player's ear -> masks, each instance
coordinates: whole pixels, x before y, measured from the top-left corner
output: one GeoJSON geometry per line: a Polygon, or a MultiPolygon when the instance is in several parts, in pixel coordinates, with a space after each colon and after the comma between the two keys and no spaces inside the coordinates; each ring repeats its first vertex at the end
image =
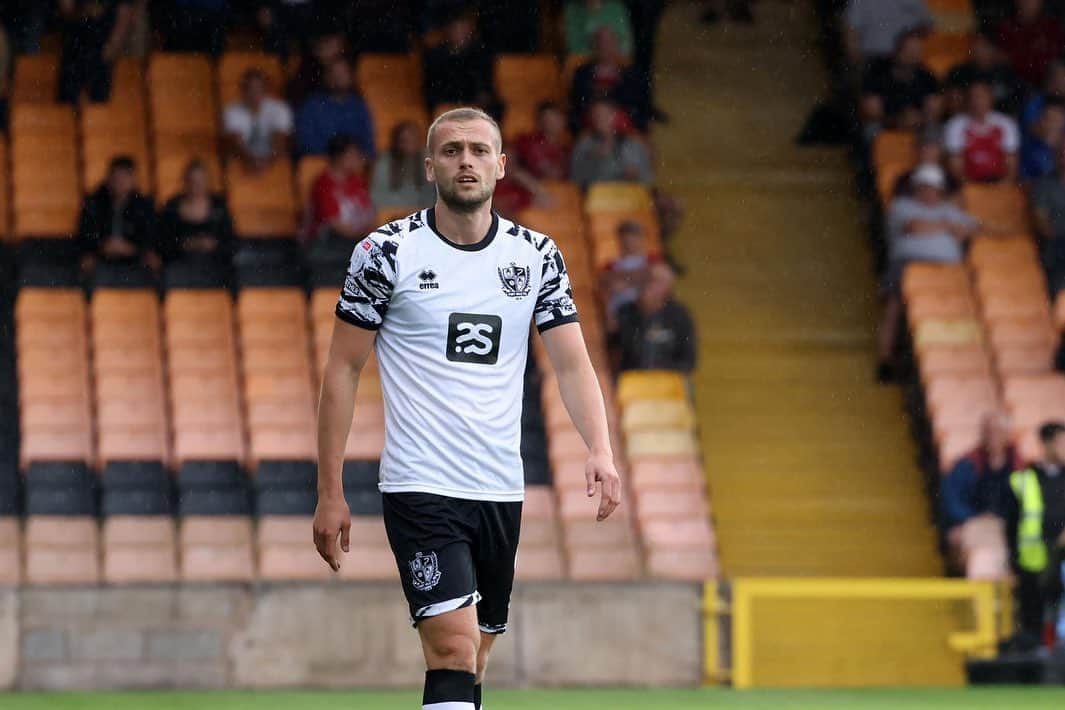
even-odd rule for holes
{"type": "Polygon", "coordinates": [[[433,167],[432,161],[430,157],[425,157],[425,174],[427,182],[431,183],[435,183],[435,173],[433,167]]]}
{"type": "Polygon", "coordinates": [[[507,154],[500,152],[497,168],[497,180],[503,179],[505,175],[505,169],[507,161],[507,154]]]}

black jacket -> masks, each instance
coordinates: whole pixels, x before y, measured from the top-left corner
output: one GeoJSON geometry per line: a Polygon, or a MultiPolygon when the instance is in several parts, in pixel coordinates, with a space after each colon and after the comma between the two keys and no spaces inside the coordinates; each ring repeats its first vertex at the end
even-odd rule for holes
{"type": "Polygon", "coordinates": [[[81,254],[96,254],[103,258],[98,249],[103,241],[117,232],[138,246],[138,254],[131,259],[118,261],[138,262],[147,252],[158,251],[155,228],[155,211],[151,201],[138,193],[131,194],[120,212],[116,213],[108,186],[104,185],[85,198],[81,212],[76,242],[81,254]]]}
{"type": "Polygon", "coordinates": [[[688,373],[695,368],[696,360],[696,336],[693,322],[686,308],[671,299],[661,310],[646,316],[635,303],[625,303],[617,313],[618,328],[611,338],[612,344],[621,350],[620,370],[649,369],[666,369],[688,373]]]}

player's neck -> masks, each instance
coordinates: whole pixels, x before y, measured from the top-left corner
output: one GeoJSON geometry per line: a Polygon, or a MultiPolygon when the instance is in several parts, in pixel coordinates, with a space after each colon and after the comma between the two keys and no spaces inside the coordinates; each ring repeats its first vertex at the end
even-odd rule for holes
{"type": "Polygon", "coordinates": [[[476,244],[483,240],[491,227],[493,219],[490,200],[473,212],[466,213],[453,211],[439,199],[435,206],[435,228],[437,232],[453,243],[467,246],[476,244]]]}

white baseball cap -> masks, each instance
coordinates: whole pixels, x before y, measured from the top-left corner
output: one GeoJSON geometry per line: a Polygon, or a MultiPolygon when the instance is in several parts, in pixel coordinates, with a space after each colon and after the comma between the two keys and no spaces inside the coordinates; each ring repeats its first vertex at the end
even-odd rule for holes
{"type": "Polygon", "coordinates": [[[914,172],[912,178],[913,185],[918,187],[923,186],[933,187],[941,190],[945,188],[946,179],[944,171],[939,165],[933,164],[921,164],[914,172]]]}

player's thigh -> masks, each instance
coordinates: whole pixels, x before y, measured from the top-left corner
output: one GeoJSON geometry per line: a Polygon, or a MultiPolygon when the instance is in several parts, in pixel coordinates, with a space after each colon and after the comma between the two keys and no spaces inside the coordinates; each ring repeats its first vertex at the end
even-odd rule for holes
{"type": "Polygon", "coordinates": [[[474,562],[478,587],[481,597],[478,607],[479,630],[488,634],[500,634],[506,631],[513,583],[516,553],[519,539],[522,503],[518,502],[490,502],[482,505],[474,562]]]}
{"type": "Polygon", "coordinates": [[[421,641],[427,669],[449,669],[475,672],[477,664],[480,640],[476,609],[472,605],[420,620],[417,627],[421,641]]]}

